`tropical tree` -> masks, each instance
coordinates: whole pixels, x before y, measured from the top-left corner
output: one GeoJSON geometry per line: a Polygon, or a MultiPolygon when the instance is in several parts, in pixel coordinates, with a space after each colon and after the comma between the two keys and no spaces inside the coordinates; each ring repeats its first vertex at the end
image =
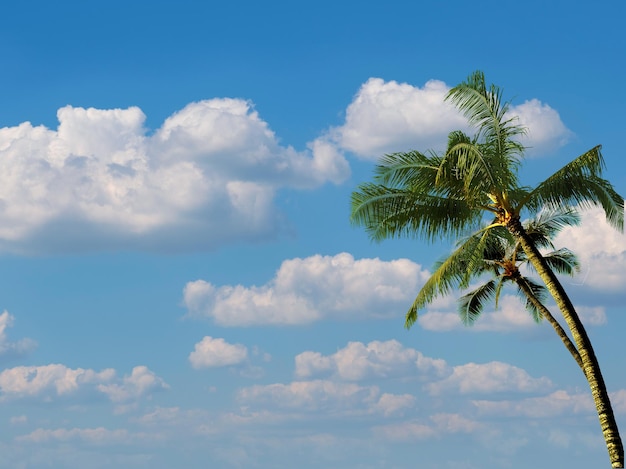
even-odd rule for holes
{"type": "Polygon", "coordinates": [[[477,132],[472,138],[459,130],[449,134],[447,150],[441,155],[431,151],[425,154],[415,151],[385,155],[375,169],[374,182],[361,184],[352,196],[352,222],[364,226],[374,240],[402,236],[421,237],[429,241],[445,237],[457,238],[465,233],[478,230],[487,213],[492,221],[482,232],[470,261],[470,272],[479,264],[492,230],[498,227],[505,228],[513,237],[555,301],[570,330],[583,365],[583,370],[590,387],[613,468],[624,468],[623,447],[599,364],[588,336],[572,303],[552,268],[520,221],[523,209],[534,214],[541,209],[575,206],[582,208],[598,206],[604,210],[608,223],[623,231],[624,215],[624,200],[602,176],[604,162],[598,145],[581,155],[533,188],[519,185],[518,172],[525,149],[518,139],[526,132],[509,113],[510,103],[502,101],[502,90],[494,85],[487,86],[482,72],[475,72],[465,81],[451,89],[447,97],[465,116],[477,132]]]}
{"type": "MultiPolygon", "coordinates": [[[[520,267],[529,261],[519,245],[505,228],[495,227],[489,231],[489,238],[478,255],[474,251],[480,244],[481,232],[476,233],[460,241],[452,253],[436,263],[433,274],[421,289],[406,316],[405,326],[409,328],[416,322],[419,310],[429,304],[438,296],[447,294],[450,290],[461,291],[468,288],[472,280],[487,275],[491,277],[486,282],[459,298],[459,312],[462,322],[466,325],[473,325],[482,313],[487,302],[494,299],[496,309],[503,286],[507,283],[513,283],[521,296],[525,298],[525,307],[537,323],[546,318],[583,372],[584,367],[578,351],[562,327],[544,304],[547,293],[546,288],[520,272],[520,267]],[[479,263],[471,262],[479,255],[481,259],[479,263]]],[[[523,227],[538,247],[552,249],[552,251],[542,255],[552,269],[558,273],[572,276],[579,271],[580,267],[576,256],[566,248],[556,250],[551,240],[565,226],[578,224],[580,220],[578,214],[570,209],[564,210],[543,210],[533,219],[526,222],[523,227]]]]}

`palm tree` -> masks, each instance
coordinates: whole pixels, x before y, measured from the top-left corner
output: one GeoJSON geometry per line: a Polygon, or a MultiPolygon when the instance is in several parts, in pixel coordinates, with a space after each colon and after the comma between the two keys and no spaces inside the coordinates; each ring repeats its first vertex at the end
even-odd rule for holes
{"type": "Polygon", "coordinates": [[[475,72],[464,82],[452,89],[447,96],[478,131],[473,138],[458,130],[449,134],[447,151],[442,155],[432,152],[425,154],[415,151],[385,155],[375,170],[375,182],[361,184],[352,196],[352,222],[364,226],[374,240],[400,236],[422,237],[430,241],[443,237],[455,238],[478,229],[487,213],[493,220],[477,240],[476,256],[469,261],[474,264],[480,263],[480,255],[490,236],[489,232],[496,227],[506,228],[516,241],[554,299],[570,330],[580,356],[596,407],[613,468],[624,468],[623,447],[599,365],[588,336],[570,300],[554,272],[520,221],[522,209],[534,213],[544,207],[551,208],[576,205],[582,208],[602,206],[609,224],[623,231],[624,213],[624,200],[602,176],[604,163],[598,146],[581,155],[533,188],[520,186],[517,175],[524,149],[517,139],[526,132],[509,114],[509,103],[502,101],[502,91],[495,85],[487,86],[482,72],[475,72]]]}
{"type": "MultiPolygon", "coordinates": [[[[479,244],[481,233],[476,233],[458,243],[453,253],[436,263],[433,274],[421,289],[406,316],[405,326],[409,328],[416,322],[418,311],[430,303],[446,289],[463,290],[469,286],[471,280],[488,274],[492,277],[486,282],[463,296],[459,300],[459,312],[464,325],[472,325],[481,314],[487,301],[494,300],[497,309],[500,294],[505,283],[514,283],[520,293],[525,299],[525,306],[535,321],[539,322],[545,318],[551,325],[583,372],[584,367],[577,349],[561,326],[544,304],[547,289],[520,273],[520,266],[527,263],[528,259],[507,230],[501,227],[495,227],[489,231],[490,236],[483,249],[480,263],[472,263],[472,259],[476,257],[474,250],[479,244]]],[[[524,227],[538,247],[554,249],[543,256],[553,270],[561,274],[573,275],[579,271],[579,264],[575,255],[566,248],[556,250],[551,240],[564,226],[578,224],[580,219],[577,213],[569,209],[564,210],[543,210],[534,219],[527,222],[524,227]]]]}

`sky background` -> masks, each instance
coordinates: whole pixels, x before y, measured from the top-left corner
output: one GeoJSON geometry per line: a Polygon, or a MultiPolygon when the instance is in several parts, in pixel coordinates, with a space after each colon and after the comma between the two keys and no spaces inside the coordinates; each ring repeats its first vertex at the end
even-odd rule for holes
{"type": "MultiPolygon", "coordinates": [[[[389,2],[132,2],[110,1],[13,2],[3,5],[0,50],[0,468],[416,468],[610,467],[587,381],[548,324],[535,325],[510,291],[471,328],[463,327],[455,311],[457,295],[437,300],[408,332],[403,327],[405,313],[438,258],[450,251],[451,241],[390,240],[377,244],[349,223],[349,196],[358,184],[370,179],[376,159],[388,151],[442,149],[449,131],[468,126],[442,97],[477,68],[505,90],[512,112],[529,130],[522,180],[533,185],[581,153],[602,143],[608,177],[620,194],[626,194],[623,127],[626,38],[621,31],[626,7],[616,0],[573,6],[569,1],[389,2]]],[[[583,265],[579,276],[562,280],[586,325],[600,361],[619,425],[626,429],[626,377],[624,361],[626,237],[606,225],[601,214],[589,210],[580,226],[566,229],[555,241],[577,252],[583,265]]]]}

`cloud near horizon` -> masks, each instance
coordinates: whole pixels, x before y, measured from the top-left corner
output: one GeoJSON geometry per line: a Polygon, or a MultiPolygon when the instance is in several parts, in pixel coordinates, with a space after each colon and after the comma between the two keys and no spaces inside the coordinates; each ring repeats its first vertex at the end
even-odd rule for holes
{"type": "Polygon", "coordinates": [[[135,401],[155,391],[166,389],[170,386],[145,366],[135,366],[130,374],[118,379],[115,369],[107,369],[97,372],[91,369],[77,368],[73,369],[61,364],[50,364],[39,366],[20,366],[4,369],[0,374],[0,402],[21,399],[31,399],[48,402],[65,397],[83,394],[95,396],[104,395],[108,397],[110,401],[117,404],[135,401]]]}

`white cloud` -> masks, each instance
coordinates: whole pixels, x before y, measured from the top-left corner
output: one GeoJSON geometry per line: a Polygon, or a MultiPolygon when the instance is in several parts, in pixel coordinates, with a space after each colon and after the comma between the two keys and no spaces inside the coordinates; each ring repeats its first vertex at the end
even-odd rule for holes
{"type": "Polygon", "coordinates": [[[21,366],[3,370],[0,374],[0,399],[4,400],[26,398],[35,398],[49,401],[62,396],[71,396],[81,393],[104,393],[114,402],[120,402],[138,399],[147,395],[154,390],[166,388],[166,384],[145,366],[138,366],[133,369],[130,376],[126,376],[120,381],[117,377],[114,369],[106,369],[100,372],[83,368],[71,369],[60,363],[40,366],[21,366]]]}
{"type": "Polygon", "coordinates": [[[379,78],[371,78],[363,84],[346,111],[346,116],[344,125],[333,130],[333,134],[343,148],[359,156],[376,159],[385,153],[412,149],[425,150],[431,148],[444,149],[449,131],[457,129],[467,129],[466,121],[451,104],[443,101],[450,88],[444,83],[437,80],[428,81],[423,88],[415,87],[409,84],[392,81],[386,82],[379,78]]]}
{"type": "Polygon", "coordinates": [[[139,108],[105,110],[65,107],[58,110],[59,127],[55,130],[26,123],[0,129],[0,251],[46,251],[122,246],[143,249],[185,249],[210,248],[225,243],[273,236],[283,223],[273,204],[274,191],[280,187],[311,188],[328,181],[339,183],[349,175],[349,166],[341,154],[323,137],[310,143],[306,151],[300,152],[279,144],[277,138],[248,101],[237,99],[212,99],[192,103],[171,116],[151,136],[144,127],[145,116],[139,108]]]}
{"type": "Polygon", "coordinates": [[[269,403],[282,408],[294,408],[304,410],[315,410],[325,407],[339,407],[354,408],[357,404],[368,403],[373,403],[379,395],[379,389],[374,386],[365,387],[350,383],[338,383],[326,380],[315,380],[313,381],[297,381],[287,384],[278,383],[267,385],[256,385],[241,389],[238,393],[238,399],[243,402],[250,403],[269,403]]]}
{"type": "Polygon", "coordinates": [[[149,394],[154,391],[168,389],[169,387],[163,380],[145,366],[135,366],[130,375],[124,376],[122,383],[104,384],[100,384],[97,389],[106,394],[114,402],[125,402],[138,399],[149,394]]]}
{"type": "Polygon", "coordinates": [[[401,413],[405,410],[414,406],[415,402],[415,397],[409,394],[398,395],[385,393],[380,396],[380,398],[372,407],[373,410],[381,413],[385,416],[395,415],[401,413]]]}
{"type": "Polygon", "coordinates": [[[547,377],[535,378],[531,377],[525,370],[503,362],[494,361],[483,364],[470,363],[453,367],[451,375],[442,380],[428,384],[427,389],[433,395],[438,395],[447,392],[457,392],[463,394],[476,393],[519,392],[531,392],[544,390],[553,386],[551,382],[547,377]]]}
{"type": "Polygon", "coordinates": [[[31,351],[36,348],[36,342],[29,338],[21,339],[15,342],[9,341],[6,332],[8,328],[13,326],[14,321],[14,317],[5,310],[0,316],[0,357],[5,356],[23,355],[31,351]]]}
{"type": "Polygon", "coordinates": [[[42,366],[21,366],[3,370],[0,374],[0,389],[3,399],[33,396],[59,396],[71,394],[86,386],[109,381],[114,378],[115,373],[114,369],[107,369],[100,372],[83,368],[72,369],[60,364],[51,364],[42,366]]]}
{"type": "Polygon", "coordinates": [[[581,222],[580,226],[569,226],[564,228],[555,239],[555,246],[560,247],[566,247],[576,253],[581,262],[581,273],[574,279],[568,282],[579,286],[588,286],[592,288],[601,290],[624,291],[626,287],[626,282],[623,272],[623,268],[626,263],[626,234],[619,232],[607,223],[603,210],[599,208],[582,211],[581,222]]]}
{"type": "Polygon", "coordinates": [[[203,280],[189,282],[184,289],[184,303],[191,316],[212,318],[216,323],[226,326],[247,326],[263,324],[278,324],[293,325],[310,323],[325,317],[340,318],[368,318],[403,314],[428,275],[420,266],[407,259],[384,261],[376,258],[355,260],[349,253],[342,253],[335,256],[325,256],[317,255],[302,259],[298,258],[284,261],[273,279],[261,287],[227,286],[217,287],[203,280]]]}
{"type": "Polygon", "coordinates": [[[193,352],[191,352],[188,358],[194,368],[199,368],[218,367],[238,364],[244,362],[248,356],[248,351],[246,347],[240,344],[230,344],[221,338],[213,338],[209,336],[205,336],[200,342],[196,344],[193,352]]]}
{"type": "Polygon", "coordinates": [[[594,411],[594,404],[590,394],[586,393],[570,394],[566,391],[562,390],[558,390],[546,396],[527,398],[518,401],[504,400],[499,401],[479,400],[472,401],[472,403],[481,414],[487,415],[510,416],[522,416],[532,418],[540,418],[577,413],[590,413],[594,411]]]}
{"type": "Polygon", "coordinates": [[[529,147],[525,153],[531,156],[543,155],[555,150],[565,145],[574,134],[563,124],[557,111],[536,99],[530,99],[519,105],[511,106],[507,117],[517,117],[519,124],[526,128],[526,136],[520,140],[525,146],[529,147]]]}
{"type": "Polygon", "coordinates": [[[432,373],[436,375],[443,375],[448,369],[444,360],[426,357],[420,352],[411,348],[405,348],[397,340],[382,341],[372,341],[366,345],[360,342],[351,342],[344,348],[329,356],[324,356],[317,352],[307,351],[295,356],[295,374],[299,377],[310,377],[322,373],[329,372],[342,380],[360,380],[370,378],[386,378],[394,376],[410,376],[419,372],[423,374],[432,373]]]}
{"type": "Polygon", "coordinates": [[[347,414],[362,414],[375,413],[387,416],[399,413],[413,406],[415,401],[412,395],[396,395],[387,393],[381,394],[378,386],[362,386],[352,383],[340,383],[327,380],[314,380],[312,381],[295,381],[288,384],[277,383],[268,385],[257,385],[239,390],[237,397],[239,401],[247,405],[267,405],[284,410],[303,412],[326,412],[332,414],[340,413],[347,414]]]}
{"type": "MultiPolygon", "coordinates": [[[[472,134],[466,120],[451,103],[444,101],[450,87],[440,80],[430,80],[422,88],[405,83],[393,81],[386,82],[379,78],[370,78],[360,89],[347,109],[344,125],[331,129],[330,134],[340,147],[364,158],[377,159],[384,154],[399,151],[414,150],[425,151],[429,149],[444,150],[449,132],[455,130],[462,130],[472,134]]],[[[511,107],[509,115],[518,117],[520,124],[528,127],[528,134],[520,140],[525,145],[531,147],[530,154],[539,154],[548,152],[566,143],[571,134],[561,121],[557,111],[533,98],[519,105],[511,107]]]]}

